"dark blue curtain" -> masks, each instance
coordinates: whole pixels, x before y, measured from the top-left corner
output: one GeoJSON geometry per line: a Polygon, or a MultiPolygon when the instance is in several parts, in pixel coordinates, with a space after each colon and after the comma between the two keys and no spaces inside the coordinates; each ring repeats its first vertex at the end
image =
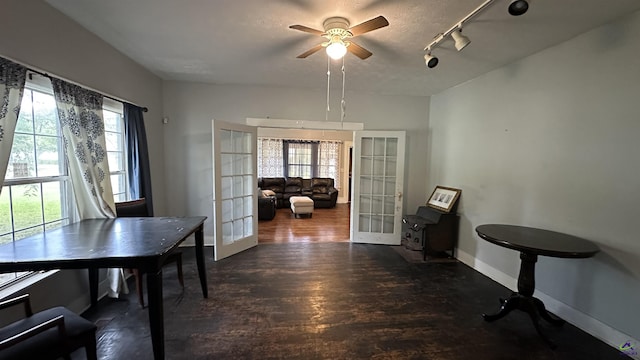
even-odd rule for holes
{"type": "Polygon", "coordinates": [[[130,199],[134,199],[145,198],[149,215],[153,217],[153,206],[150,169],[147,140],[143,116],[143,108],[128,103],[124,103],[124,122],[127,151],[129,187],[129,193],[130,199]]]}

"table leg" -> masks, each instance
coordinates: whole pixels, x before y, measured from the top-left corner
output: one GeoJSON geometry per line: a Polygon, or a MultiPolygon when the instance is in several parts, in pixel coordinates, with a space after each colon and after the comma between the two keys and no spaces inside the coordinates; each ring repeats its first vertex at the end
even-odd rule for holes
{"type": "Polygon", "coordinates": [[[540,299],[533,297],[532,299],[537,309],[537,310],[542,318],[551,324],[557,326],[562,326],[565,322],[564,320],[559,318],[547,311],[545,306],[544,304],[540,299]]]}
{"type": "Polygon", "coordinates": [[[93,307],[97,305],[99,278],[99,270],[96,268],[89,268],[88,271],[89,276],[90,298],[91,306],[93,307]]]}
{"type": "Polygon", "coordinates": [[[524,311],[529,315],[537,332],[550,347],[555,349],[556,345],[543,333],[539,323],[540,316],[553,325],[558,326],[564,325],[564,320],[558,318],[549,313],[546,309],[542,301],[533,296],[535,285],[535,264],[537,261],[537,255],[533,254],[521,253],[521,265],[518,280],[518,292],[514,292],[507,300],[501,300],[501,309],[495,314],[483,314],[483,318],[489,322],[500,319],[508,314],[511,310],[518,309],[524,311]]]}
{"type": "Polygon", "coordinates": [[[203,227],[202,225],[195,231],[195,242],[196,258],[199,277],[204,298],[208,298],[208,290],[207,283],[205,262],[204,255],[204,242],[203,227]]]}
{"type": "Polygon", "coordinates": [[[509,298],[505,300],[501,299],[501,305],[500,309],[497,313],[493,314],[482,314],[484,319],[489,322],[497,320],[504,317],[510,312],[515,309],[519,308],[520,301],[520,297],[518,293],[513,293],[509,298]]]}
{"type": "Polygon", "coordinates": [[[164,360],[164,328],[163,305],[162,276],[162,268],[157,271],[151,271],[147,273],[147,282],[148,304],[150,330],[151,334],[154,359],[157,360],[164,360]]]}

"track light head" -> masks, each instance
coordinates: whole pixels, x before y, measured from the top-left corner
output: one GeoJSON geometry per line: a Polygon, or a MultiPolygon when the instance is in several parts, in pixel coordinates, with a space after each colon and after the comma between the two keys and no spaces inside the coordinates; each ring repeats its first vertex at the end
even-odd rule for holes
{"type": "Polygon", "coordinates": [[[439,61],[440,60],[436,57],[431,55],[430,51],[429,54],[428,52],[424,57],[426,66],[429,68],[432,68],[436,67],[439,61]]]}
{"type": "Polygon", "coordinates": [[[509,6],[508,9],[509,14],[513,16],[519,16],[527,12],[529,6],[527,1],[525,0],[513,0],[509,6]]]}
{"type": "Polygon", "coordinates": [[[461,29],[459,28],[457,29],[451,33],[451,35],[455,43],[455,48],[459,51],[460,51],[466,47],[471,42],[469,38],[461,34],[461,29]]]}

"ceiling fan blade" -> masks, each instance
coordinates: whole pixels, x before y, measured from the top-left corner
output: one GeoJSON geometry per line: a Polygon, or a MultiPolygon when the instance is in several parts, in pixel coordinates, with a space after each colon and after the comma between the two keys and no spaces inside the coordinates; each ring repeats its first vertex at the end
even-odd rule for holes
{"type": "Polygon", "coordinates": [[[321,35],[325,32],[311,28],[301,25],[290,25],[289,28],[317,35],[321,35]]]}
{"type": "Polygon", "coordinates": [[[324,47],[320,44],[297,56],[297,58],[305,58],[317,52],[323,48],[324,47]]]}
{"type": "Polygon", "coordinates": [[[347,50],[350,52],[363,60],[366,59],[372,55],[372,53],[359,45],[353,42],[350,42],[349,46],[347,46],[347,50]]]}
{"type": "Polygon", "coordinates": [[[349,31],[354,35],[352,36],[356,36],[390,25],[386,18],[382,16],[377,17],[369,20],[350,28],[349,31]]]}

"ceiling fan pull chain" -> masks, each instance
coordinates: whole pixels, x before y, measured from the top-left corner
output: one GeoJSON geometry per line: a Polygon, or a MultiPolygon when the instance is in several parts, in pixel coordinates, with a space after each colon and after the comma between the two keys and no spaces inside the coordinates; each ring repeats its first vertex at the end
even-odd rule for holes
{"type": "Polygon", "coordinates": [[[328,121],[330,109],[330,72],[331,74],[330,67],[330,59],[327,55],[327,65],[328,63],[327,72],[327,99],[326,116],[325,120],[328,121]]]}
{"type": "Polygon", "coordinates": [[[345,81],[346,77],[345,66],[345,60],[343,56],[342,61],[343,59],[342,70],[342,89],[341,110],[341,122],[343,122],[345,117],[346,108],[345,93],[345,81]]]}

